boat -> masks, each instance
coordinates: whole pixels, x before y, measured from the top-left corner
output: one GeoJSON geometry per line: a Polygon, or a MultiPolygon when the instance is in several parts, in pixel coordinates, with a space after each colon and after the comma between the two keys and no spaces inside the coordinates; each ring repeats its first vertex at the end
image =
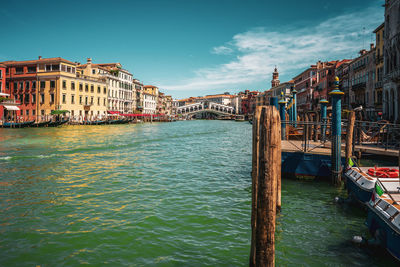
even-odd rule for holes
{"type": "Polygon", "coordinates": [[[351,167],[344,174],[346,181],[347,188],[349,196],[352,200],[355,200],[363,205],[370,200],[376,183],[378,179],[383,182],[391,182],[395,181],[399,182],[399,172],[398,168],[390,167],[380,168],[372,167],[351,167]]]}
{"type": "Polygon", "coordinates": [[[245,119],[244,115],[236,115],[235,120],[236,121],[245,121],[245,119]]]}
{"type": "Polygon", "coordinates": [[[400,261],[400,183],[399,179],[388,181],[382,181],[378,179],[371,196],[371,199],[367,202],[368,214],[366,224],[371,234],[377,242],[398,260],[400,261]]]}
{"type": "Polygon", "coordinates": [[[49,122],[47,126],[50,127],[56,127],[66,123],[70,120],[68,119],[63,119],[65,120],[53,121],[49,122]]]}
{"type": "Polygon", "coordinates": [[[45,121],[41,122],[36,122],[31,125],[31,127],[45,127],[52,121],[45,121]]]}
{"type": "Polygon", "coordinates": [[[34,123],[36,121],[29,121],[27,122],[7,122],[3,123],[2,127],[5,128],[23,128],[28,127],[34,123]]]}
{"type": "Polygon", "coordinates": [[[84,121],[83,124],[86,125],[102,125],[107,123],[107,121],[103,120],[98,120],[94,121],[84,121]]]}

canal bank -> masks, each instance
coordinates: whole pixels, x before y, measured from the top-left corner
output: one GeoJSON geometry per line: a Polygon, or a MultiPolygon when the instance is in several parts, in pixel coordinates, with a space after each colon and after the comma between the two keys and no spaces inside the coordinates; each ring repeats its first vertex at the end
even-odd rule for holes
{"type": "MultiPolygon", "coordinates": [[[[251,124],[228,121],[184,121],[166,124],[160,123],[131,125],[73,126],[52,129],[48,128],[11,130],[0,129],[0,168],[1,238],[0,243],[1,249],[0,266],[63,265],[69,266],[82,264],[103,265],[174,266],[181,263],[187,266],[247,266],[250,246],[251,163],[251,124]]],[[[365,214],[357,209],[339,207],[332,201],[334,197],[345,192],[326,183],[299,181],[284,179],[282,191],[282,209],[278,224],[276,257],[278,266],[297,266],[302,263],[307,266],[395,266],[391,259],[354,246],[349,241],[352,236],[367,230],[364,224],[365,214]]]]}

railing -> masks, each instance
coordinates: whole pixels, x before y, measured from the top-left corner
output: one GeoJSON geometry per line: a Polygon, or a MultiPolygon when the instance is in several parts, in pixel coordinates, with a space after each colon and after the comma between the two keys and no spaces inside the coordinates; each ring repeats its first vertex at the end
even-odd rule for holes
{"type": "MultiPolygon", "coordinates": [[[[309,118],[314,121],[282,121],[286,127],[286,140],[300,151],[309,152],[317,148],[322,147],[330,146],[331,132],[331,122],[328,118],[325,122],[315,121],[315,118],[309,118]]],[[[389,149],[396,150],[400,150],[400,124],[394,124],[383,121],[374,122],[357,120],[354,125],[353,144],[359,146],[384,149],[385,151],[389,149]]],[[[342,144],[344,143],[347,125],[347,119],[342,119],[342,144]]]]}
{"type": "Polygon", "coordinates": [[[393,124],[386,121],[371,122],[367,121],[356,121],[354,129],[354,143],[360,145],[374,146],[377,147],[384,148],[385,150],[390,149],[400,149],[400,124],[393,124]]]}

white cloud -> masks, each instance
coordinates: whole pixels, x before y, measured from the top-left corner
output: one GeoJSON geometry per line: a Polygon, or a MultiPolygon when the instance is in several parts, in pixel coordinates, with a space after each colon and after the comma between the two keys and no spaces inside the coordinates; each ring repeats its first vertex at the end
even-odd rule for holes
{"type": "Polygon", "coordinates": [[[255,28],[245,32],[237,34],[227,43],[212,49],[213,54],[233,54],[230,62],[207,68],[203,68],[196,71],[193,77],[174,85],[164,85],[159,87],[169,90],[178,90],[195,91],[215,89],[223,89],[248,85],[264,81],[267,86],[273,69],[276,64],[281,74],[291,77],[295,76],[301,68],[305,68],[319,60],[330,60],[347,58],[351,55],[355,56],[362,46],[364,38],[366,48],[372,32],[383,20],[383,10],[376,2],[375,5],[356,12],[344,14],[336,17],[330,18],[316,25],[305,28],[276,32],[270,31],[266,28],[255,28]],[[365,30],[363,35],[363,26],[365,30]]]}
{"type": "Polygon", "coordinates": [[[227,55],[232,53],[233,51],[233,49],[226,46],[221,45],[223,46],[214,47],[211,52],[214,54],[223,55],[227,55]]]}

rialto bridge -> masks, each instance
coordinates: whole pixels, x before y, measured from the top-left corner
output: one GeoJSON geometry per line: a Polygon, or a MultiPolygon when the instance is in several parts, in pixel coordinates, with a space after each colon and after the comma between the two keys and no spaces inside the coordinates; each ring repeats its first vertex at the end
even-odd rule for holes
{"type": "Polygon", "coordinates": [[[200,102],[187,105],[179,107],[177,107],[177,114],[188,115],[193,115],[197,113],[206,112],[213,113],[219,116],[231,115],[234,114],[234,108],[230,106],[225,105],[206,101],[208,102],[200,102]]]}

